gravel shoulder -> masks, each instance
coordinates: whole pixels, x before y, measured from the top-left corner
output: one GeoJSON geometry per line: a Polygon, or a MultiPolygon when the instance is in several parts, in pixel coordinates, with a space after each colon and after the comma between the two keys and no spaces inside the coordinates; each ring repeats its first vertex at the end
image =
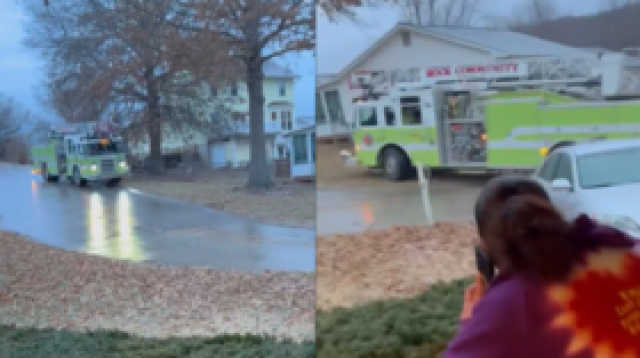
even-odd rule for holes
{"type": "Polygon", "coordinates": [[[212,336],[227,333],[266,334],[300,340],[314,338],[315,308],[315,279],[313,274],[269,272],[259,273],[226,271],[181,267],[170,267],[115,261],[89,255],[65,251],[38,243],[17,234],[0,231],[0,324],[24,327],[67,329],[74,331],[82,331],[100,329],[119,330],[147,337],[165,338],[171,336],[212,336]]]}
{"type": "Polygon", "coordinates": [[[195,176],[188,178],[173,176],[156,177],[137,175],[127,180],[124,184],[129,187],[152,194],[173,198],[206,206],[218,210],[252,218],[264,223],[293,227],[315,228],[315,185],[308,183],[298,183],[287,181],[278,181],[274,189],[266,191],[251,191],[244,188],[247,178],[246,172],[229,170],[223,170],[195,176]]]}
{"type": "Polygon", "coordinates": [[[317,237],[317,308],[323,310],[339,307],[351,307],[377,300],[396,298],[408,298],[424,292],[433,284],[440,281],[449,281],[470,276],[475,272],[475,263],[473,253],[473,244],[477,237],[475,228],[471,224],[451,223],[438,223],[432,227],[403,227],[357,234],[323,236],[317,237]]]}

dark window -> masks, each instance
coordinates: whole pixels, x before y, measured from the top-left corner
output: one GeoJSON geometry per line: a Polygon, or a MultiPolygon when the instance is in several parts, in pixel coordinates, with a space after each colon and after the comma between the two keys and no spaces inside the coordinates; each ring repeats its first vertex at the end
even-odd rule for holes
{"type": "Polygon", "coordinates": [[[231,96],[238,96],[238,86],[236,85],[232,85],[234,86],[231,86],[230,93],[231,91],[231,96]]]}
{"type": "Polygon", "coordinates": [[[542,166],[537,174],[539,178],[549,182],[551,181],[554,174],[555,173],[559,158],[559,154],[553,154],[546,158],[546,159],[542,166]]]}
{"type": "Polygon", "coordinates": [[[551,180],[560,179],[566,179],[572,184],[574,184],[571,158],[565,154],[560,154],[558,157],[558,161],[555,172],[551,180]]]}
{"type": "Polygon", "coordinates": [[[310,134],[311,150],[311,157],[312,163],[316,163],[316,147],[315,143],[316,141],[316,137],[315,132],[314,132],[310,134]]]}
{"type": "Polygon", "coordinates": [[[396,123],[395,112],[393,108],[393,107],[386,106],[384,109],[385,122],[387,126],[394,126],[396,123]]]}
{"type": "Polygon", "coordinates": [[[286,94],[286,83],[284,81],[280,81],[282,82],[279,82],[279,92],[280,96],[285,96],[286,94]]]}
{"type": "Polygon", "coordinates": [[[419,97],[411,96],[413,97],[403,97],[400,99],[400,103],[403,105],[418,105],[420,104],[420,100],[419,97]]]}
{"type": "Polygon", "coordinates": [[[309,158],[307,148],[307,136],[303,134],[295,135],[293,137],[294,164],[305,164],[309,163],[309,158]]]}
{"type": "Polygon", "coordinates": [[[316,92],[316,103],[315,101],[316,117],[317,123],[326,123],[326,119],[324,105],[320,94],[316,92]]]}
{"type": "Polygon", "coordinates": [[[403,46],[407,47],[411,45],[411,36],[410,32],[406,31],[405,31],[401,34],[403,46]]]}
{"type": "Polygon", "coordinates": [[[88,155],[116,154],[124,153],[124,148],[121,142],[110,141],[106,144],[98,143],[89,143],[85,148],[87,156],[88,155]]]}
{"type": "Polygon", "coordinates": [[[422,124],[422,117],[420,105],[420,98],[415,96],[410,97],[404,97],[400,98],[401,107],[402,123],[405,125],[417,125],[422,124]]]}
{"type": "Polygon", "coordinates": [[[345,123],[339,92],[336,90],[333,90],[325,92],[325,100],[327,108],[327,112],[331,123],[345,123]]]}
{"type": "Polygon", "coordinates": [[[401,107],[402,115],[402,123],[405,125],[418,125],[422,123],[420,107],[411,106],[411,107],[401,107]]]}
{"type": "Polygon", "coordinates": [[[374,107],[361,107],[358,111],[359,122],[360,126],[377,126],[377,121],[376,108],[374,107]]]}

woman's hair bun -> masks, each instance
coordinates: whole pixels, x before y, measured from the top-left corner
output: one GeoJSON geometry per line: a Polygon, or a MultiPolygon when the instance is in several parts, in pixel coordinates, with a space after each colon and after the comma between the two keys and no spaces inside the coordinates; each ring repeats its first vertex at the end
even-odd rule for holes
{"type": "Polygon", "coordinates": [[[521,194],[509,197],[500,205],[492,208],[497,211],[491,214],[492,219],[487,229],[495,239],[490,241],[498,241],[493,243],[494,249],[513,269],[529,273],[547,280],[561,280],[570,272],[573,266],[573,250],[569,237],[570,225],[555,208],[551,202],[545,198],[534,195],[521,194]],[[500,240],[496,240],[499,236],[500,240]]]}

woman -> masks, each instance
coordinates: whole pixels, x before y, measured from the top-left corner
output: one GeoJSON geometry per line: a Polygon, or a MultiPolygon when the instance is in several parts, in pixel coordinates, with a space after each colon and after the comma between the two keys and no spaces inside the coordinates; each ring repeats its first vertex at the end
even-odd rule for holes
{"type": "Polygon", "coordinates": [[[568,223],[552,205],[544,189],[531,179],[518,177],[501,177],[493,180],[486,186],[476,202],[475,214],[482,247],[496,265],[499,273],[486,289],[481,276],[467,289],[458,333],[447,349],[444,358],[607,358],[640,357],[640,252],[634,239],[614,229],[597,224],[584,215],[568,223]]]}

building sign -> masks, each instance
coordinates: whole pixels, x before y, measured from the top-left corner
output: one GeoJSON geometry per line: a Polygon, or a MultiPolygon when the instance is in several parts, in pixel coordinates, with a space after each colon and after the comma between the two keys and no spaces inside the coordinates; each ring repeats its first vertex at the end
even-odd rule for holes
{"type": "Polygon", "coordinates": [[[512,77],[522,77],[527,75],[526,63],[498,63],[500,64],[477,65],[445,66],[432,67],[425,70],[425,75],[427,79],[432,81],[443,80],[469,79],[472,78],[489,78],[512,77]]]}

